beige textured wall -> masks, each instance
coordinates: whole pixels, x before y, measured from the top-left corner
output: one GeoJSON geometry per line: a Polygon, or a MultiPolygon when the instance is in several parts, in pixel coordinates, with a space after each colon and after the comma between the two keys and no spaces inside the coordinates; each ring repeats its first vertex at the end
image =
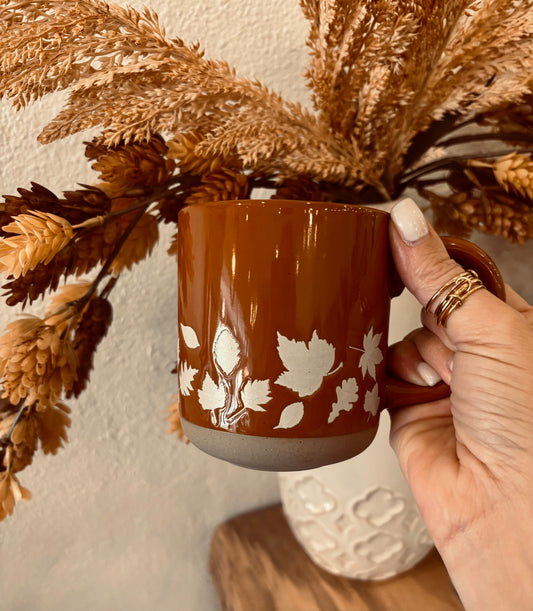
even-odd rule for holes
{"type": "MultiPolygon", "coordinates": [[[[68,446],[55,457],[39,457],[20,477],[33,494],[33,501],[19,504],[14,515],[0,525],[0,611],[147,611],[206,611],[218,608],[207,570],[208,545],[214,526],[235,514],[274,502],[279,498],[276,475],[250,472],[212,459],[166,435],[165,410],[175,390],[170,372],[175,360],[175,263],[165,254],[168,231],[153,257],[124,275],[112,296],[115,316],[111,331],[99,349],[90,386],[77,402],[70,402],[74,415],[68,446]]],[[[149,0],[147,4],[158,11],[169,32],[190,41],[200,40],[209,56],[226,58],[241,74],[258,78],[291,100],[308,101],[302,75],[306,62],[306,26],[296,0],[149,0]]],[[[7,194],[35,180],[56,191],[96,180],[84,158],[81,144],[86,134],[42,148],[34,138],[58,106],[59,95],[16,115],[5,103],[0,103],[0,193],[7,194]]],[[[503,266],[507,279],[518,286],[525,296],[533,300],[531,265],[533,247],[514,248],[495,238],[481,241],[503,266]]],[[[0,329],[13,315],[13,310],[0,305],[0,329]]],[[[139,8],[142,2],[129,2],[139,8]]]]}

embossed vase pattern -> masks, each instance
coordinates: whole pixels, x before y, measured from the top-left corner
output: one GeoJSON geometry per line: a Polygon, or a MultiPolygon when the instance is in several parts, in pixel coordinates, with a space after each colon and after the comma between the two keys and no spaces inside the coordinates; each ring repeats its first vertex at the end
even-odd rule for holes
{"type": "Polygon", "coordinates": [[[341,463],[306,471],[279,473],[280,490],[284,512],[293,533],[303,548],[315,563],[331,573],[357,579],[387,579],[407,570],[423,558],[433,546],[412,496],[388,444],[388,415],[383,413],[378,433],[372,445],[360,455],[341,463]]]}

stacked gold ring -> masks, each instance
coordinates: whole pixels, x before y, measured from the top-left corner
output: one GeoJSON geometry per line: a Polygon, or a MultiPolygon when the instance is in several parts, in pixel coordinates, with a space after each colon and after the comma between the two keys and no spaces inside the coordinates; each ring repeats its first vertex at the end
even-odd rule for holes
{"type": "Polygon", "coordinates": [[[425,312],[431,312],[434,305],[437,304],[433,312],[435,316],[438,325],[445,327],[450,316],[458,307],[462,306],[465,300],[472,294],[480,289],[485,288],[477,273],[473,270],[468,270],[457,275],[439,289],[431,298],[427,303],[425,307],[425,312]]]}

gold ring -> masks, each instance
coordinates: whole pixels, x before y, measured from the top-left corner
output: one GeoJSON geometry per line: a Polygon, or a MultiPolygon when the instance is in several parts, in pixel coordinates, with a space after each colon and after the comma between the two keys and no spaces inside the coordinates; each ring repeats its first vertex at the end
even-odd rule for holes
{"type": "Polygon", "coordinates": [[[446,283],[430,298],[425,307],[425,312],[431,312],[433,307],[437,304],[433,311],[438,325],[445,327],[450,316],[458,307],[462,306],[465,300],[472,294],[480,289],[485,288],[477,273],[473,270],[468,270],[456,276],[446,283]]]}

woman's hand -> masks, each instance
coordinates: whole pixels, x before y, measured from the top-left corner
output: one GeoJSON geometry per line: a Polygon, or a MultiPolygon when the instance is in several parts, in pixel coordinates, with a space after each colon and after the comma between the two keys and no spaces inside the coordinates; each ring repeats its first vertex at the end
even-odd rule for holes
{"type": "MultiPolygon", "coordinates": [[[[506,304],[485,290],[474,292],[449,318],[446,328],[438,326],[434,314],[422,312],[422,327],[391,348],[389,366],[396,375],[416,383],[433,383],[440,377],[451,386],[450,398],[396,410],[391,415],[391,442],[417,502],[428,530],[441,554],[464,606],[471,609],[533,609],[533,308],[508,288],[506,304]]],[[[393,208],[390,238],[395,264],[407,288],[424,304],[448,281],[463,270],[449,257],[441,241],[412,200],[404,200],[393,208]]]]}

